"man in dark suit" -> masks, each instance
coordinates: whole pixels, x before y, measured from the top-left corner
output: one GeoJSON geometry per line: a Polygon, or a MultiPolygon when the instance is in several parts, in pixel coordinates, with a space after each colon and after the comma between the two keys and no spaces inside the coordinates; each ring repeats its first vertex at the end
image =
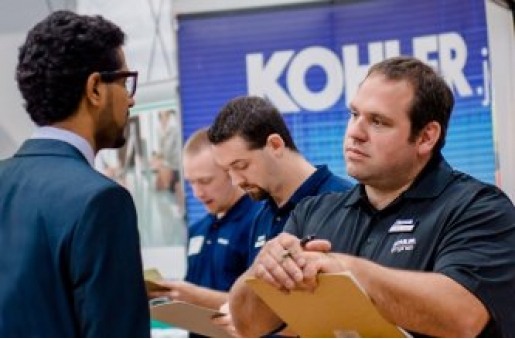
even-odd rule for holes
{"type": "Polygon", "coordinates": [[[0,337],[149,337],[149,311],[144,287],[135,207],[130,195],[125,189],[92,169],[93,155],[102,148],[119,147],[125,143],[123,132],[128,118],[128,109],[134,105],[137,73],[128,71],[122,47],[125,37],[119,27],[99,16],[81,16],[64,10],[52,14],[34,27],[20,49],[16,77],[30,117],[39,126],[34,135],[26,141],[12,158],[0,162],[0,248],[3,254],[0,258],[0,337]]]}

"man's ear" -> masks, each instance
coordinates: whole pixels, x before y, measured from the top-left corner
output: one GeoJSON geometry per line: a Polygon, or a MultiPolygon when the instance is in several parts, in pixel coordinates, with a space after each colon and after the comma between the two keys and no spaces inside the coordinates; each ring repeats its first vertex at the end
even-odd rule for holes
{"type": "Polygon", "coordinates": [[[105,83],[101,81],[101,77],[98,72],[94,72],[88,76],[85,89],[85,97],[91,105],[99,106],[102,102],[104,97],[105,87],[105,83]]]}
{"type": "Polygon", "coordinates": [[[280,135],[276,133],[275,133],[268,135],[267,142],[267,146],[269,146],[274,152],[279,151],[281,154],[285,147],[285,145],[284,141],[280,135]]]}
{"type": "Polygon", "coordinates": [[[422,129],[418,137],[419,151],[420,154],[428,154],[432,152],[439,139],[442,132],[441,125],[435,121],[431,121],[422,129]]]}

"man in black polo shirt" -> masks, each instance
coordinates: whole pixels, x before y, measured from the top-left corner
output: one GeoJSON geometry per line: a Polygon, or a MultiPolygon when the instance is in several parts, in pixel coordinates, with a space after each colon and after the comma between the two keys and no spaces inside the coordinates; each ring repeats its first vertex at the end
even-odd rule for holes
{"type": "MultiPolygon", "coordinates": [[[[385,318],[415,335],[452,337],[465,336],[515,336],[515,314],[512,310],[515,293],[515,208],[503,192],[494,186],[483,183],[465,174],[453,170],[443,158],[440,151],[444,144],[447,127],[454,102],[451,91],[444,81],[430,67],[411,57],[397,57],[382,62],[372,67],[350,105],[351,115],[345,136],[344,147],[347,172],[361,183],[347,194],[331,194],[308,199],[297,206],[285,227],[285,232],[265,245],[249,270],[256,276],[282,289],[312,288],[316,286],[316,274],[349,271],[355,276],[385,318]],[[318,238],[302,247],[299,239],[313,234],[318,238]]],[[[237,329],[243,335],[258,336],[277,327],[282,323],[245,285],[239,285],[230,292],[230,308],[237,329]]]]}

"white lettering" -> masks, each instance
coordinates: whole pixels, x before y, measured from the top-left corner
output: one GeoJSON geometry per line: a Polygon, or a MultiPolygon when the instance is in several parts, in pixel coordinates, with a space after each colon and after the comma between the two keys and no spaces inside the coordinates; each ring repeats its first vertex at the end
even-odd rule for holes
{"type": "MultiPolygon", "coordinates": [[[[310,46],[297,52],[290,50],[276,51],[265,61],[262,53],[254,53],[246,55],[246,63],[248,94],[266,97],[283,113],[294,113],[303,110],[317,112],[326,110],[332,107],[345,95],[346,105],[350,102],[371,65],[391,57],[401,55],[400,41],[394,40],[369,42],[367,46],[367,55],[360,55],[359,46],[355,44],[341,46],[341,58],[331,49],[321,46],[310,46]],[[311,90],[307,83],[307,73],[314,67],[319,67],[325,75],[325,83],[320,90],[311,90]],[[286,86],[280,84],[279,79],[285,79],[286,86]]],[[[413,37],[411,42],[414,56],[440,71],[451,88],[461,97],[467,97],[473,95],[472,87],[465,76],[464,71],[467,62],[468,52],[465,41],[461,35],[455,32],[448,32],[440,34],[413,37]]]]}
{"type": "Polygon", "coordinates": [[[368,64],[361,64],[360,61],[358,47],[357,45],[351,45],[343,46],[343,56],[345,73],[346,93],[346,104],[348,105],[350,101],[356,92],[361,82],[364,78],[370,66],[380,61],[384,60],[383,45],[381,42],[375,42],[368,44],[369,60],[368,64]]]}
{"type": "Polygon", "coordinates": [[[280,51],[273,54],[264,66],[263,54],[250,54],[246,56],[248,94],[253,95],[260,96],[268,98],[273,103],[274,103],[281,112],[297,112],[301,110],[291,99],[282,87],[277,82],[294,53],[293,51],[280,51]]]}
{"type": "Polygon", "coordinates": [[[452,32],[453,33],[439,34],[439,54],[440,70],[451,88],[455,89],[458,94],[464,97],[471,96],[473,93],[472,89],[464,74],[464,70],[467,60],[468,51],[464,39],[459,34],[452,32]]]}
{"type": "Polygon", "coordinates": [[[430,55],[436,53],[438,49],[437,38],[434,34],[429,36],[417,37],[413,39],[413,56],[419,59],[429,65],[433,67],[435,70],[438,69],[438,64],[437,60],[430,59],[430,55]]]}
{"type": "Polygon", "coordinates": [[[287,82],[288,88],[292,96],[299,105],[308,110],[313,111],[322,111],[331,107],[337,102],[341,95],[344,87],[343,78],[343,70],[340,62],[338,58],[332,51],[322,47],[311,47],[303,50],[294,58],[287,74],[287,82]],[[311,91],[306,84],[305,78],[307,72],[310,68],[318,65],[324,72],[327,80],[325,85],[320,91],[316,92],[311,91]]]}

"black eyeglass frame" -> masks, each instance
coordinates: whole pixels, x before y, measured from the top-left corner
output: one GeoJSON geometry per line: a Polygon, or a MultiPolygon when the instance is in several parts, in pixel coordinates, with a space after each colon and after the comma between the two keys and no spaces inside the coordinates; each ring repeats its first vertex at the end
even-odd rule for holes
{"type": "Polygon", "coordinates": [[[99,72],[99,73],[101,77],[102,81],[110,83],[122,78],[133,78],[132,87],[130,88],[126,88],[130,97],[132,98],[135,94],[137,87],[138,72],[136,71],[101,71],[103,72],[99,72]]]}

